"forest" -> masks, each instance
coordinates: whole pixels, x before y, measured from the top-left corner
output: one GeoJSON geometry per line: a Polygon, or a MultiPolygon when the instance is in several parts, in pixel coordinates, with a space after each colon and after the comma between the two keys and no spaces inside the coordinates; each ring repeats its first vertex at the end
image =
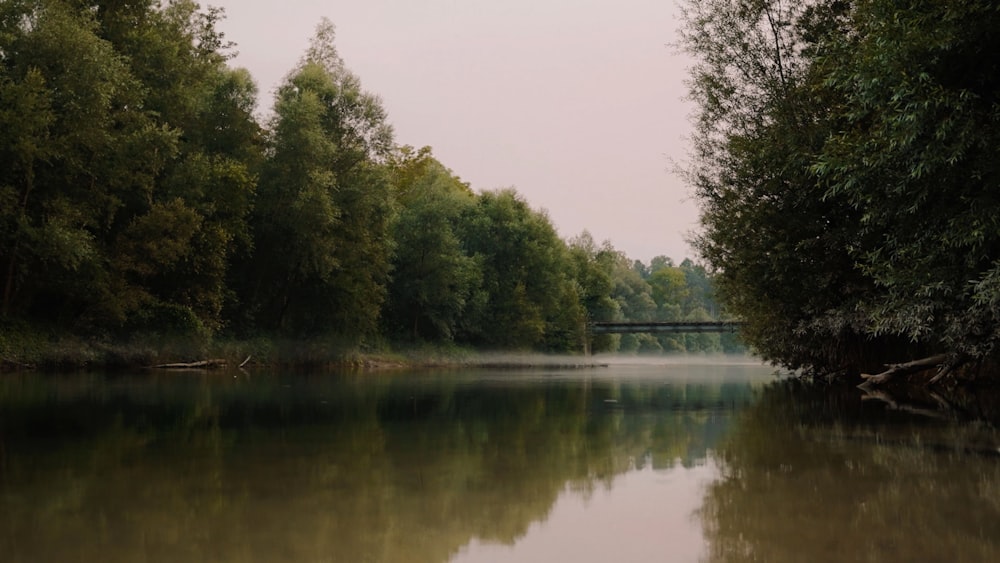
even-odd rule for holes
{"type": "MultiPolygon", "coordinates": [[[[587,320],[711,320],[719,318],[711,276],[700,263],[656,257],[647,265],[584,233],[563,241],[544,211],[536,210],[513,188],[475,190],[434,157],[431,149],[396,145],[391,124],[379,96],[365,90],[337,52],[333,23],[320,21],[309,47],[275,92],[272,113],[265,119],[255,115],[260,101],[256,83],[246,70],[227,66],[235,48],[216,27],[224,13],[188,0],[8,0],[0,3],[0,220],[0,357],[13,364],[30,363],[25,334],[44,342],[82,339],[86,346],[192,340],[276,338],[317,342],[347,350],[434,343],[486,349],[583,352],[587,320]]],[[[706,335],[596,336],[594,352],[720,351],[738,346],[732,338],[706,335]]]]}
{"type": "Polygon", "coordinates": [[[802,2],[767,0],[708,0],[685,2],[680,47],[696,60],[689,77],[690,97],[697,105],[692,158],[685,173],[700,199],[703,230],[696,243],[728,312],[744,321],[743,337],[764,359],[830,376],[865,377],[873,386],[917,370],[936,368],[929,381],[996,373],[1000,327],[1000,90],[1000,5],[990,1],[928,2],[885,0],[813,0],[802,2]]]}

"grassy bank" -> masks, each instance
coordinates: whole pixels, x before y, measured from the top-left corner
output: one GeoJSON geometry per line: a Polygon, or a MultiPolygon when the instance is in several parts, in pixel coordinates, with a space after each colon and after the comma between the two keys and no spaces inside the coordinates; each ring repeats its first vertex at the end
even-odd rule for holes
{"type": "Polygon", "coordinates": [[[591,359],[580,354],[579,359],[563,357],[557,359],[530,353],[494,353],[448,344],[405,344],[385,342],[363,348],[332,337],[298,340],[264,337],[240,340],[216,337],[172,337],[154,334],[133,335],[128,338],[84,337],[42,327],[8,323],[0,327],[0,371],[32,370],[55,371],[94,369],[126,370],[153,367],[167,364],[211,361],[217,366],[235,367],[284,366],[295,368],[339,368],[386,369],[412,367],[474,366],[485,367],[535,367],[540,366],[569,368],[594,365],[591,359]]]}

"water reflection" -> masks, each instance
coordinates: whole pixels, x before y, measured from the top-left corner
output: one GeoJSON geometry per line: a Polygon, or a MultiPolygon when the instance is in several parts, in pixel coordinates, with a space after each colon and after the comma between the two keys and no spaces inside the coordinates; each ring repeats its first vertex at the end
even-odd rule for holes
{"type": "Polygon", "coordinates": [[[694,517],[702,501],[706,485],[718,477],[716,467],[709,459],[690,467],[676,466],[670,469],[655,470],[649,466],[644,469],[627,472],[615,478],[611,487],[601,488],[586,495],[567,489],[558,499],[546,519],[532,524],[525,535],[512,545],[491,543],[476,539],[460,551],[452,563],[499,562],[616,561],[630,562],[653,561],[698,561],[707,549],[699,521],[694,517]]]}
{"type": "Polygon", "coordinates": [[[252,377],[179,374],[38,376],[14,375],[0,379],[0,549],[5,561],[447,561],[456,556],[474,559],[492,549],[547,542],[545,549],[559,551],[584,514],[613,542],[636,530],[633,549],[643,550],[641,528],[668,526],[698,551],[703,548],[699,523],[689,518],[714,470],[707,454],[728,430],[735,414],[750,402],[752,385],[770,372],[757,366],[618,366],[598,373],[456,373],[335,376],[256,374],[252,377]],[[685,508],[672,514],[688,523],[679,531],[661,514],[641,511],[670,503],[685,508]],[[538,541],[534,530],[564,530],[538,541]]]}
{"type": "Polygon", "coordinates": [[[776,562],[825,561],[1000,561],[1000,450],[1000,438],[995,427],[997,402],[980,395],[900,397],[882,393],[864,394],[855,389],[816,388],[789,381],[769,386],[752,408],[745,410],[719,454],[723,478],[709,486],[701,514],[711,544],[710,561],[761,561],[776,562]]]}

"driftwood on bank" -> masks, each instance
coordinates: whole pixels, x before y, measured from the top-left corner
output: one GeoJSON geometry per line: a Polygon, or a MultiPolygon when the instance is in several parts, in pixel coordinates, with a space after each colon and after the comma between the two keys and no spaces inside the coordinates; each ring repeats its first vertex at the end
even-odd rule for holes
{"type": "Polygon", "coordinates": [[[224,359],[209,359],[192,362],[186,362],[168,363],[151,366],[154,369],[217,369],[227,367],[227,361],[224,359]]]}
{"type": "Polygon", "coordinates": [[[860,374],[865,381],[861,386],[871,386],[883,384],[895,377],[899,375],[906,375],[934,367],[938,367],[940,372],[929,382],[936,382],[950,371],[951,367],[946,363],[948,358],[947,354],[940,354],[908,362],[896,364],[886,364],[886,371],[876,374],[860,374]]]}
{"type": "MultiPolygon", "coordinates": [[[[225,368],[229,365],[227,359],[209,359],[192,362],[182,362],[168,363],[151,366],[151,369],[169,369],[173,370],[194,369],[220,369],[225,368]]],[[[237,367],[242,368],[248,364],[252,356],[248,355],[244,361],[240,363],[237,367]]]]}
{"type": "Polygon", "coordinates": [[[9,370],[13,371],[24,370],[31,370],[35,369],[35,365],[20,362],[4,357],[0,357],[0,371],[4,371],[9,370]]]}

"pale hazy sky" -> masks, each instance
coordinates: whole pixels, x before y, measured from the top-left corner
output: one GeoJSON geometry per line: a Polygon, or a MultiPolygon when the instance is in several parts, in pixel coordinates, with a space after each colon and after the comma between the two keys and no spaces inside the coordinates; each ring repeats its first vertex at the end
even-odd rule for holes
{"type": "Polygon", "coordinates": [[[615,247],[645,262],[662,253],[678,261],[694,254],[684,240],[697,224],[697,208],[686,185],[672,172],[673,162],[685,160],[689,107],[683,102],[686,61],[667,45],[674,40],[677,25],[673,0],[202,0],[202,4],[223,7],[227,17],[219,26],[240,53],[231,64],[249,69],[259,85],[261,110],[270,111],[275,87],[300,59],[322,16],[330,19],[337,28],[336,45],[348,68],[359,76],[365,89],[381,96],[400,145],[431,146],[436,157],[477,191],[514,186],[535,209],[545,209],[562,236],[568,238],[588,229],[598,243],[608,238],[615,247]]]}

